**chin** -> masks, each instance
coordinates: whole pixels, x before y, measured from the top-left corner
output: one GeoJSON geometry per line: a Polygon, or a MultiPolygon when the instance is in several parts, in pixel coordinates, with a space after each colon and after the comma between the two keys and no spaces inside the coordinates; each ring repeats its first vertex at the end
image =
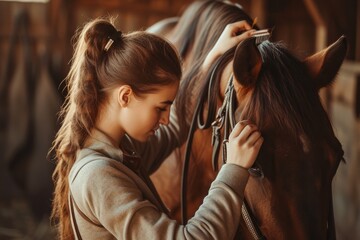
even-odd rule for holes
{"type": "Polygon", "coordinates": [[[143,143],[147,141],[149,138],[150,137],[145,137],[147,138],[143,138],[137,139],[138,141],[143,143]]]}
{"type": "Polygon", "coordinates": [[[135,137],[133,138],[137,141],[142,142],[146,142],[150,137],[148,134],[147,136],[135,137]]]}
{"type": "Polygon", "coordinates": [[[130,136],[134,139],[139,142],[146,142],[150,138],[156,134],[154,133],[156,132],[152,131],[150,132],[147,134],[146,134],[139,136],[140,135],[136,136],[130,136]]]}

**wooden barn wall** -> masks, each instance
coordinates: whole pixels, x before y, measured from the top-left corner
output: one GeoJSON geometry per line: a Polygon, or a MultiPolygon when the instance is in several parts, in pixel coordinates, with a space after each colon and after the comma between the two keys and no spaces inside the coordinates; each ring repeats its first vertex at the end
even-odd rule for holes
{"type": "MultiPolygon", "coordinates": [[[[281,40],[301,57],[308,56],[318,50],[317,41],[317,24],[309,10],[309,2],[314,5],[326,28],[326,37],[322,40],[326,46],[333,42],[344,33],[347,37],[349,44],[347,59],[339,74],[336,82],[326,93],[325,104],[331,117],[335,131],[343,145],[345,152],[346,163],[341,163],[333,183],[335,216],[338,239],[360,239],[360,138],[360,83],[360,0],[347,0],[343,1],[333,0],[261,0],[251,1],[239,0],[238,2],[249,12],[252,17],[258,17],[259,27],[274,28],[272,39],[276,41],[281,40]]],[[[189,0],[178,1],[174,0],[111,0],[107,1],[97,0],[51,0],[47,3],[20,3],[0,1],[0,57],[0,77],[4,72],[4,65],[8,52],[9,40],[15,17],[20,11],[25,9],[30,17],[29,30],[32,42],[33,58],[33,63],[38,64],[41,57],[45,52],[49,52],[49,59],[54,80],[58,86],[67,73],[72,52],[71,38],[77,27],[90,19],[101,16],[117,15],[117,27],[125,32],[135,30],[144,29],[159,20],[176,15],[188,4],[193,1],[189,0]]],[[[23,232],[30,231],[34,226],[21,223],[23,232]]],[[[0,164],[0,181],[3,175],[4,168],[0,164]]],[[[7,183],[0,182],[0,187],[7,183]]]]}
{"type": "Polygon", "coordinates": [[[359,172],[360,168],[360,126],[359,115],[356,114],[356,105],[359,104],[356,100],[359,96],[360,70],[360,62],[347,61],[343,65],[337,79],[332,88],[332,96],[330,116],[336,133],[343,146],[345,161],[340,164],[333,182],[333,193],[335,220],[339,239],[360,239],[360,176],[359,172]]]}

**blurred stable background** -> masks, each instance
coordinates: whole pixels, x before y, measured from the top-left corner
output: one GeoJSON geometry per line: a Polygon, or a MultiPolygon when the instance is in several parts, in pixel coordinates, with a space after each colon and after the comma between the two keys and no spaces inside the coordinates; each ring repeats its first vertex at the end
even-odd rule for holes
{"type": "MultiPolygon", "coordinates": [[[[49,223],[52,186],[51,174],[55,165],[46,155],[58,127],[57,114],[66,93],[62,81],[67,73],[72,50],[71,38],[78,27],[86,21],[95,17],[113,15],[117,16],[117,26],[123,31],[143,30],[161,19],[178,15],[192,1],[164,0],[82,0],[0,1],[0,194],[0,239],[55,239],[55,234],[49,223]]],[[[341,163],[333,182],[335,217],[338,239],[360,239],[360,79],[360,0],[271,0],[255,0],[251,1],[237,0],[252,17],[257,17],[259,27],[274,27],[272,41],[281,40],[302,58],[324,48],[342,35],[346,35],[349,43],[348,55],[332,88],[320,93],[331,119],[336,133],[343,145],[345,153],[346,164],[341,163]]]]}

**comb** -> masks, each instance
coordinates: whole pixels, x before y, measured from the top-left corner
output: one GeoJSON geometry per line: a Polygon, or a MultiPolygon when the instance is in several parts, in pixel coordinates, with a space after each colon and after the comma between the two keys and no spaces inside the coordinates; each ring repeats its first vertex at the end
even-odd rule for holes
{"type": "Polygon", "coordinates": [[[255,41],[256,45],[258,45],[263,42],[269,39],[271,35],[271,33],[270,29],[261,29],[263,30],[259,30],[252,33],[252,37],[255,37],[256,40],[255,41]]]}

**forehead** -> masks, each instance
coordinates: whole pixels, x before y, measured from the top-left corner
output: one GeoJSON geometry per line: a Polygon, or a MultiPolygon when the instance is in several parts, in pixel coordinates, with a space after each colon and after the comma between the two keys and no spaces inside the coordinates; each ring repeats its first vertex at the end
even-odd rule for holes
{"type": "Polygon", "coordinates": [[[147,94],[149,97],[155,101],[163,102],[166,101],[173,101],[175,98],[179,87],[179,83],[175,83],[173,84],[161,86],[158,86],[154,92],[147,94]]]}

